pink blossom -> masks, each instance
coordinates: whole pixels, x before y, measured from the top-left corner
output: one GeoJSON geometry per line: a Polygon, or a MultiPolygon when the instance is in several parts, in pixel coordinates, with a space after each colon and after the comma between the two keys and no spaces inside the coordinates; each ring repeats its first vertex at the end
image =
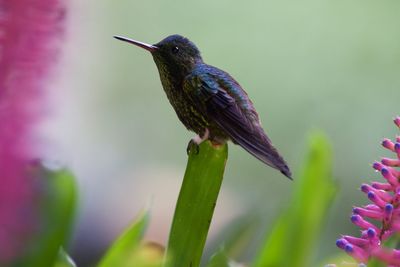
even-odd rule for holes
{"type": "MultiPolygon", "coordinates": [[[[384,262],[389,266],[400,266],[400,250],[385,248],[384,243],[388,238],[395,234],[400,232],[400,171],[395,168],[400,166],[400,136],[394,141],[387,139],[382,140],[382,146],[395,154],[395,158],[384,158],[379,162],[375,162],[372,167],[378,172],[380,172],[386,182],[373,182],[370,184],[362,184],[361,191],[366,194],[368,198],[372,203],[361,207],[354,207],[351,221],[356,225],[362,229],[360,238],[346,235],[336,241],[336,245],[345,251],[360,263],[367,263],[370,258],[374,257],[384,262]]],[[[394,120],[395,125],[400,128],[400,117],[396,117],[394,120]]]]}
{"type": "Polygon", "coordinates": [[[13,260],[22,249],[31,232],[35,229],[35,212],[33,208],[35,196],[35,184],[25,172],[27,162],[35,157],[34,144],[32,134],[35,124],[40,119],[39,108],[44,105],[42,100],[47,76],[57,53],[55,42],[59,41],[59,37],[65,15],[65,9],[60,0],[0,0],[0,184],[0,265],[3,266],[13,260]]]}

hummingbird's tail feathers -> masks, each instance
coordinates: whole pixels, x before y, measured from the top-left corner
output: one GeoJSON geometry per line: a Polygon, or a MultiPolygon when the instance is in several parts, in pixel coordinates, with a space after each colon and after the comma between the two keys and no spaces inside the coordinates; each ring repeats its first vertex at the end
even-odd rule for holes
{"type": "Polygon", "coordinates": [[[280,171],[286,176],[291,179],[291,173],[286,163],[274,147],[262,128],[259,121],[258,116],[246,94],[236,82],[227,74],[215,69],[209,69],[220,73],[219,80],[210,75],[201,75],[195,74],[186,79],[184,88],[185,92],[189,93],[193,101],[194,105],[200,106],[200,109],[204,110],[210,120],[218,125],[231,140],[241,146],[251,154],[266,164],[280,171]]]}
{"type": "Polygon", "coordinates": [[[269,141],[270,140],[261,136],[254,136],[254,135],[246,137],[232,135],[231,138],[239,145],[255,157],[264,163],[280,171],[284,175],[292,180],[292,175],[290,170],[283,158],[279,154],[277,151],[269,141]]]}
{"type": "Polygon", "coordinates": [[[214,94],[208,101],[208,113],[217,125],[222,128],[227,135],[236,143],[242,147],[255,157],[257,158],[266,164],[278,170],[284,175],[290,179],[292,175],[285,161],[279,154],[262,128],[258,120],[250,120],[244,113],[233,98],[225,91],[221,90],[217,90],[214,94]]]}
{"type": "Polygon", "coordinates": [[[277,151],[259,124],[253,124],[249,122],[247,118],[243,116],[237,105],[227,105],[225,109],[221,109],[217,112],[212,112],[214,121],[226,132],[233,142],[239,145],[255,157],[264,163],[278,170],[291,180],[291,171],[284,160],[277,151]]]}

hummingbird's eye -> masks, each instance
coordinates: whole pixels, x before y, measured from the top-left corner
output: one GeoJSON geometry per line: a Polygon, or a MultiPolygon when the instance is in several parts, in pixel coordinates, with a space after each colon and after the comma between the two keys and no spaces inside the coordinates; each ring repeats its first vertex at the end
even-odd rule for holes
{"type": "Polygon", "coordinates": [[[172,52],[173,54],[177,54],[179,51],[179,47],[178,46],[174,46],[173,48],[172,46],[172,52]]]}

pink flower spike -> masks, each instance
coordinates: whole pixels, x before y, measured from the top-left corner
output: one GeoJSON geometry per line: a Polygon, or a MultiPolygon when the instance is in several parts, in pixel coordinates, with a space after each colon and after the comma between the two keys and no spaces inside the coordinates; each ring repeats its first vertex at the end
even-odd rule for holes
{"type": "Polygon", "coordinates": [[[352,215],[351,218],[351,220],[353,223],[361,228],[366,229],[371,228],[375,230],[376,232],[380,232],[380,231],[376,226],[365,220],[359,215],[352,215]]]}
{"type": "Polygon", "coordinates": [[[382,165],[383,164],[387,166],[394,167],[400,167],[400,159],[383,158],[382,157],[381,163],[382,161],[382,165]]]}
{"type": "Polygon", "coordinates": [[[382,142],[382,146],[392,151],[393,153],[394,151],[394,146],[395,146],[393,142],[389,139],[385,138],[382,142]]]}
{"type": "Polygon", "coordinates": [[[342,237],[350,243],[356,245],[360,247],[363,247],[369,245],[369,240],[361,238],[354,237],[352,236],[346,236],[348,235],[342,237]]]}
{"type": "Polygon", "coordinates": [[[344,249],[347,244],[349,243],[346,239],[342,238],[340,240],[339,238],[336,242],[336,246],[342,249],[344,249]]]}
{"type": "Polygon", "coordinates": [[[394,176],[397,178],[400,178],[400,171],[399,171],[394,168],[389,168],[389,170],[392,174],[394,176]]]}
{"type": "Polygon", "coordinates": [[[381,171],[382,167],[383,167],[382,164],[383,163],[377,162],[373,162],[375,163],[371,166],[377,171],[381,171]]]}
{"type": "Polygon", "coordinates": [[[392,221],[391,228],[396,231],[400,231],[400,221],[394,221],[393,223],[392,221]]]}
{"type": "Polygon", "coordinates": [[[400,159],[400,142],[397,142],[394,147],[394,149],[396,153],[398,158],[400,159]]]}
{"type": "Polygon", "coordinates": [[[381,211],[375,211],[362,208],[358,207],[354,207],[356,208],[353,208],[353,214],[358,215],[365,217],[376,219],[381,219],[383,216],[381,211]]]}
{"type": "MultiPolygon", "coordinates": [[[[379,162],[375,162],[372,166],[375,170],[380,172],[387,182],[372,182],[369,184],[362,184],[361,191],[367,194],[369,200],[373,202],[362,207],[354,207],[351,219],[352,223],[358,226],[362,229],[360,237],[349,236],[345,235],[341,239],[337,240],[337,246],[346,252],[361,264],[357,265],[366,267],[370,258],[377,258],[385,264],[381,266],[396,267],[400,267],[400,250],[392,249],[386,249],[386,240],[400,234],[400,170],[394,167],[400,167],[400,136],[398,136],[395,143],[388,139],[383,140],[382,145],[386,148],[395,153],[397,158],[384,158],[379,162]]],[[[396,124],[400,129],[400,116],[395,119],[396,124]]]]}
{"type": "Polygon", "coordinates": [[[369,204],[363,207],[366,209],[376,211],[381,211],[381,208],[378,206],[374,204],[369,204]]]}
{"type": "Polygon", "coordinates": [[[383,208],[386,204],[386,202],[382,200],[379,196],[374,193],[375,192],[369,191],[367,195],[369,200],[370,200],[380,207],[383,208]]]}
{"type": "Polygon", "coordinates": [[[367,184],[362,184],[360,188],[362,192],[367,193],[370,191],[371,188],[372,187],[367,184]]]}
{"type": "Polygon", "coordinates": [[[377,195],[383,200],[386,202],[390,202],[392,199],[392,195],[391,195],[385,191],[381,190],[378,190],[371,186],[367,184],[363,184],[361,187],[361,189],[363,192],[369,194],[367,193],[372,192],[377,195]]]}
{"type": "Polygon", "coordinates": [[[385,219],[386,221],[390,221],[392,216],[394,207],[393,206],[392,204],[386,204],[384,211],[385,213],[385,219]]]}
{"type": "Polygon", "coordinates": [[[369,238],[373,238],[376,237],[376,233],[374,229],[373,228],[369,228],[367,231],[367,234],[369,238]]]}
{"type": "Polygon", "coordinates": [[[395,125],[400,128],[400,116],[397,116],[394,120],[395,125]]]}
{"type": "Polygon", "coordinates": [[[400,266],[400,255],[399,251],[394,249],[391,251],[385,249],[379,248],[375,248],[377,249],[372,250],[371,255],[386,263],[395,266],[400,266]]]}
{"type": "Polygon", "coordinates": [[[396,186],[398,185],[398,179],[392,175],[391,171],[389,171],[389,169],[385,167],[386,168],[382,168],[381,171],[382,176],[388,181],[391,185],[396,186]]]}
{"type": "Polygon", "coordinates": [[[366,262],[368,259],[368,254],[361,248],[355,245],[350,244],[346,244],[344,248],[345,251],[350,255],[360,262],[366,262]]]}
{"type": "Polygon", "coordinates": [[[397,203],[400,202],[400,188],[397,188],[396,191],[395,196],[394,194],[393,202],[397,203]]]}
{"type": "Polygon", "coordinates": [[[376,246],[380,244],[380,240],[378,235],[374,229],[370,228],[369,229],[362,231],[362,233],[361,237],[369,241],[369,249],[372,246],[376,246]]]}
{"type": "Polygon", "coordinates": [[[372,182],[371,185],[374,188],[380,190],[385,190],[387,191],[392,189],[393,187],[389,184],[386,183],[372,182]]]}

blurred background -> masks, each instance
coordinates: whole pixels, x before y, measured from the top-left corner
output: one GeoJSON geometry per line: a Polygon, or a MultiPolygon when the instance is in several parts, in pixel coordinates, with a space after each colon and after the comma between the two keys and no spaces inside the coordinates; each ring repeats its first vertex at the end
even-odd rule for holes
{"type": "MultiPolygon", "coordinates": [[[[341,233],[356,233],[357,229],[348,220],[353,205],[368,202],[358,188],[361,183],[381,178],[370,169],[371,163],[387,153],[379,145],[383,137],[393,138],[398,133],[390,120],[399,113],[400,85],[400,2],[395,0],[373,1],[368,0],[236,1],[148,1],[124,0],[116,1],[72,0],[66,36],[57,79],[53,81],[51,92],[51,114],[41,128],[46,149],[45,158],[69,166],[78,178],[80,193],[80,205],[75,226],[71,254],[79,266],[85,266],[96,261],[109,244],[143,208],[149,207],[151,211],[151,222],[145,239],[165,244],[186,162],[186,146],[193,133],[189,133],[178,120],[162,89],[156,67],[150,54],[145,51],[113,39],[112,35],[121,35],[154,44],[168,35],[177,33],[188,37],[199,47],[206,62],[229,72],[245,89],[255,104],[267,133],[294,171],[294,180],[299,172],[306,150],[307,135],[314,129],[322,129],[330,138],[334,151],[334,172],[340,191],[324,230],[316,261],[338,252],[334,242],[341,233]]],[[[257,221],[251,243],[239,260],[244,261],[254,255],[259,242],[280,211],[285,208],[292,191],[293,183],[276,171],[265,166],[242,149],[231,144],[224,183],[211,227],[207,248],[218,246],[218,241],[241,216],[251,214],[257,221]]]]}

